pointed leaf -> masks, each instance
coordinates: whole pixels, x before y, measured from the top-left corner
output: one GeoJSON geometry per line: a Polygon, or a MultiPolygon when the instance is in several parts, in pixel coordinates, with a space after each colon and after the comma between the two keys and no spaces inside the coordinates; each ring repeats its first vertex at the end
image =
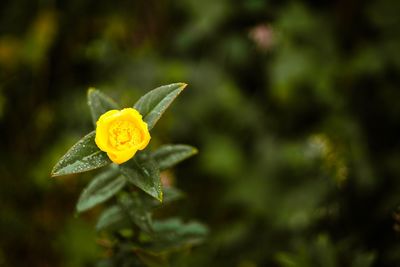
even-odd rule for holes
{"type": "Polygon", "coordinates": [[[74,145],[72,147],[58,162],[54,167],[52,171],[51,176],[58,176],[79,173],[99,168],[107,165],[111,163],[111,162],[106,153],[100,150],[97,146],[94,141],[95,135],[94,131],[84,137],[74,145]]]}
{"type": "Polygon", "coordinates": [[[83,191],[78,201],[77,208],[76,206],[78,212],[82,212],[87,210],[109,199],[122,189],[126,183],[126,178],[119,173],[118,169],[114,169],[112,168],[96,176],[83,191]]]}
{"type": "Polygon", "coordinates": [[[179,145],[166,145],[162,146],[154,152],[153,151],[152,156],[156,161],[160,170],[164,170],[169,168],[186,159],[196,154],[197,154],[198,150],[195,148],[191,146],[187,145],[181,145],[177,144],[179,145]]]}
{"type": "Polygon", "coordinates": [[[96,88],[89,88],[87,95],[87,99],[91,114],[94,125],[96,125],[96,123],[100,116],[106,112],[113,109],[119,109],[118,104],[112,99],[105,94],[100,91],[95,89],[96,88]]]}
{"type": "Polygon", "coordinates": [[[156,123],[165,111],[173,101],[181,92],[188,84],[182,83],[175,83],[173,84],[167,85],[159,87],[149,92],[140,98],[134,106],[139,112],[143,116],[143,120],[148,124],[148,130],[152,129],[156,123]]]}
{"type": "Polygon", "coordinates": [[[153,197],[162,202],[162,188],[160,175],[159,170],[155,161],[149,157],[145,156],[143,152],[142,155],[138,155],[124,164],[120,165],[120,170],[123,175],[126,176],[127,180],[153,197]]]}

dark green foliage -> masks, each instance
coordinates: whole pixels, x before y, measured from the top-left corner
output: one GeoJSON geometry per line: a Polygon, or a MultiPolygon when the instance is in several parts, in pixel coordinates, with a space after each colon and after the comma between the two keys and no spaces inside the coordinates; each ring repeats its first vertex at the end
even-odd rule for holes
{"type": "MultiPolygon", "coordinates": [[[[136,245],[114,247],[107,232],[113,232],[112,238],[129,242],[139,237],[135,231],[117,231],[133,222],[121,211],[121,221],[99,232],[97,240],[93,228],[97,219],[109,206],[121,209],[118,194],[75,218],[71,218],[80,192],[90,181],[91,173],[49,179],[49,171],[59,158],[80,138],[93,129],[84,96],[88,87],[97,86],[114,99],[118,99],[122,107],[130,107],[151,88],[177,81],[186,81],[189,85],[183,98],[176,102],[152,131],[151,147],[145,152],[154,152],[164,144],[180,142],[192,144],[200,149],[198,156],[160,174],[164,182],[185,191],[185,200],[165,206],[168,192],[164,188],[163,203],[138,189],[130,193],[138,193],[152,206],[152,223],[171,217],[197,218],[211,228],[207,240],[188,254],[171,252],[170,265],[183,267],[350,266],[393,267],[400,263],[399,219],[396,211],[400,203],[400,104],[400,74],[399,0],[344,1],[184,0],[93,1],[89,0],[47,1],[0,1],[0,266],[65,267],[93,266],[99,260],[103,266],[140,266],[141,262],[165,264],[164,255],[146,251],[136,245]],[[113,260],[104,257],[115,251],[113,260]]],[[[153,241],[148,234],[139,238],[150,246],[153,241]]]]}

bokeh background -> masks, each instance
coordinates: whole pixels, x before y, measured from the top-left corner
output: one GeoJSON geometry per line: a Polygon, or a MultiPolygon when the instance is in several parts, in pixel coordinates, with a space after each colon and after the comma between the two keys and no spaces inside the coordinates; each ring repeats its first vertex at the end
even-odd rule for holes
{"type": "Polygon", "coordinates": [[[131,106],[140,95],[160,85],[181,81],[190,84],[153,131],[152,147],[168,142],[193,144],[200,149],[199,155],[183,163],[171,173],[174,183],[189,195],[169,211],[186,219],[196,218],[211,227],[209,238],[202,246],[192,249],[184,266],[232,267],[400,266],[400,215],[397,210],[400,203],[400,75],[400,2],[396,0],[281,1],[267,0],[140,0],[133,1],[78,0],[1,0],[0,5],[0,266],[61,267],[93,266],[104,255],[97,243],[94,225],[98,211],[75,217],[74,206],[81,190],[89,180],[91,173],[54,179],[49,177],[52,166],[72,144],[91,129],[91,119],[86,103],[86,90],[90,85],[102,90],[126,106],[131,106]]]}

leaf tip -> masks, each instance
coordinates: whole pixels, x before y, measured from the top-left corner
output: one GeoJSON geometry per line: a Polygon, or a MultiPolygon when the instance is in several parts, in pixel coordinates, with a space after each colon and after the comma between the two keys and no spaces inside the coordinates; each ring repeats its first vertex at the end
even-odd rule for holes
{"type": "Polygon", "coordinates": [[[179,82],[181,89],[182,90],[183,90],[189,85],[186,83],[181,82],[180,84],[179,82]]]}
{"type": "Polygon", "coordinates": [[[89,95],[96,91],[96,88],[92,87],[89,87],[87,91],[87,95],[89,95]]]}
{"type": "Polygon", "coordinates": [[[63,170],[63,168],[60,163],[63,159],[65,157],[62,157],[61,160],[56,163],[50,173],[51,177],[53,178],[65,175],[69,174],[67,173],[63,170]]]}
{"type": "Polygon", "coordinates": [[[52,170],[50,174],[51,178],[53,178],[59,176],[60,176],[60,175],[59,171],[55,170],[57,169],[57,165],[55,165],[52,170]]]}
{"type": "Polygon", "coordinates": [[[157,198],[160,202],[161,204],[163,201],[163,192],[161,189],[160,191],[157,198]]]}
{"type": "Polygon", "coordinates": [[[86,210],[84,206],[83,208],[83,206],[79,204],[79,200],[78,203],[75,208],[75,214],[77,214],[77,215],[81,213],[86,210]]]}

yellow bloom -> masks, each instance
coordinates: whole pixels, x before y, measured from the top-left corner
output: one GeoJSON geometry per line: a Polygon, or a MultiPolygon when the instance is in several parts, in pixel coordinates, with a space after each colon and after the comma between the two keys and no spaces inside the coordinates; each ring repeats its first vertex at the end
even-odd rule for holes
{"type": "Polygon", "coordinates": [[[108,157],[115,163],[120,164],[124,163],[134,156],[137,151],[145,148],[148,144],[151,138],[148,129],[147,124],[143,121],[140,113],[136,110],[132,108],[126,108],[121,110],[111,110],[101,115],[97,122],[95,142],[96,144],[102,151],[107,152],[108,157]]]}

